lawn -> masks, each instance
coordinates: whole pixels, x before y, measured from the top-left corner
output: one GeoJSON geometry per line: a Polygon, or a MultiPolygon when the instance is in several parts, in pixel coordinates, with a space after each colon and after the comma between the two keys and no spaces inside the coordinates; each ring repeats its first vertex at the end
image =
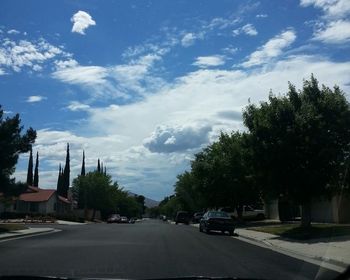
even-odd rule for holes
{"type": "Polygon", "coordinates": [[[250,228],[248,229],[253,230],[272,234],[277,235],[288,238],[302,240],[312,239],[319,238],[326,238],[338,236],[350,235],[350,225],[321,224],[314,224],[308,229],[302,228],[298,225],[294,224],[282,224],[284,225],[259,227],[250,228]]]}
{"type": "Polygon", "coordinates": [[[13,231],[26,229],[29,228],[25,226],[20,224],[0,224],[0,234],[3,233],[5,233],[13,231]]]}

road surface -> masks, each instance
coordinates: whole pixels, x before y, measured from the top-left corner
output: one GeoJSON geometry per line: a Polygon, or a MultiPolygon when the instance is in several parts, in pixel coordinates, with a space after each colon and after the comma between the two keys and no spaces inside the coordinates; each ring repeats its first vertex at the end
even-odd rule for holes
{"type": "Polygon", "coordinates": [[[170,224],[163,221],[149,220],[134,224],[96,224],[69,226],[54,226],[63,230],[61,232],[13,240],[0,243],[0,275],[43,275],[73,277],[130,278],[138,279],[186,276],[226,276],[247,278],[280,279],[333,279],[337,273],[285,255],[241,241],[236,238],[217,234],[209,234],[200,233],[197,228],[191,226],[170,224]]]}

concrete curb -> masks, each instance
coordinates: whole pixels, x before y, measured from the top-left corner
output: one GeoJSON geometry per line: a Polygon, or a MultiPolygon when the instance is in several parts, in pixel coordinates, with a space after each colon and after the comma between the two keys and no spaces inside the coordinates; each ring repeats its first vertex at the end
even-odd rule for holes
{"type": "MultiPolygon", "coordinates": [[[[268,240],[264,239],[260,240],[237,232],[236,230],[240,231],[236,227],[235,232],[238,236],[232,236],[232,238],[236,238],[239,237],[239,240],[246,242],[269,249],[273,250],[286,255],[294,257],[298,257],[304,260],[305,260],[309,259],[328,264],[333,267],[333,269],[339,271],[337,272],[342,272],[350,265],[346,263],[338,260],[337,260],[326,257],[321,257],[313,255],[307,255],[295,250],[290,250],[278,245],[270,243],[268,240]]],[[[200,226],[197,224],[189,224],[192,226],[197,228],[200,226]]]]}
{"type": "Polygon", "coordinates": [[[14,232],[0,235],[0,242],[4,242],[10,240],[17,239],[21,238],[47,234],[61,231],[61,230],[53,228],[45,228],[45,229],[32,232],[27,232],[23,233],[19,232],[14,232]],[[4,235],[6,236],[1,236],[4,235]]]}

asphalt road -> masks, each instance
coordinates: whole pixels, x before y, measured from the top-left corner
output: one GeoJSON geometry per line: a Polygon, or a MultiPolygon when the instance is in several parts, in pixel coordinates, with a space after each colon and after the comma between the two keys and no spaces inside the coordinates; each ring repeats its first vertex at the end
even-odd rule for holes
{"type": "Polygon", "coordinates": [[[209,234],[200,233],[197,228],[191,226],[170,224],[159,221],[150,220],[134,224],[97,224],[70,226],[57,226],[62,232],[8,241],[0,243],[0,275],[43,275],[73,277],[87,277],[132,278],[137,279],[188,276],[226,276],[247,278],[280,279],[333,279],[337,273],[285,255],[241,241],[236,238],[217,234],[209,234]]]}

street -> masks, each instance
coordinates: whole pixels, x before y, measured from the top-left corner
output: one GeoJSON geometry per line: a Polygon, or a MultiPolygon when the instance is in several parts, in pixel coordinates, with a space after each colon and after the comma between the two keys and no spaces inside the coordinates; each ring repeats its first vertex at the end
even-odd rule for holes
{"type": "Polygon", "coordinates": [[[236,238],[218,234],[204,234],[199,232],[197,228],[191,226],[170,224],[165,222],[154,220],[149,220],[134,224],[95,224],[68,226],[69,225],[54,226],[62,231],[55,233],[13,240],[0,243],[0,275],[36,275],[78,277],[138,278],[136,279],[188,276],[226,276],[248,278],[279,279],[333,279],[337,273],[285,255],[241,241],[236,238]]]}

